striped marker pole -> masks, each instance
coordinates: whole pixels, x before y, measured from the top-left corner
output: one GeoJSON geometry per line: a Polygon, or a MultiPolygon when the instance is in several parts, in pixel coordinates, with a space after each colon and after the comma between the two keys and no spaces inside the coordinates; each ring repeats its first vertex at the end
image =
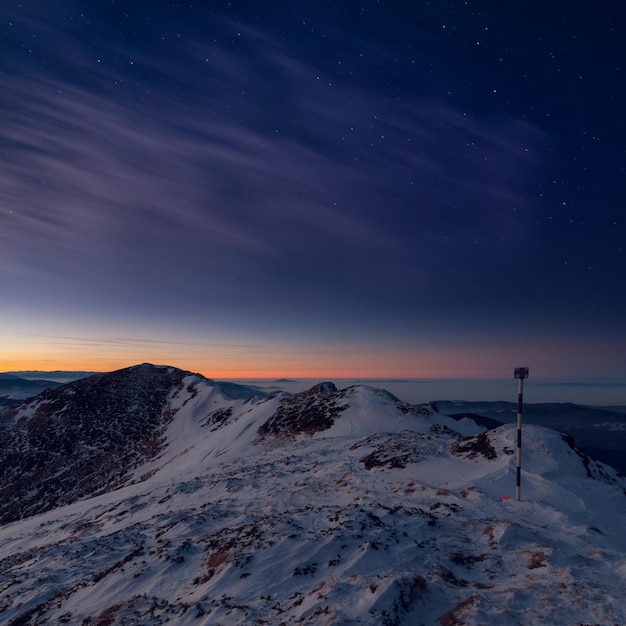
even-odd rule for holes
{"type": "Polygon", "coordinates": [[[519,380],[518,393],[517,429],[516,471],[516,500],[520,502],[521,496],[521,458],[522,436],[522,422],[523,400],[523,380],[529,376],[529,368],[515,368],[514,377],[519,380]]]}

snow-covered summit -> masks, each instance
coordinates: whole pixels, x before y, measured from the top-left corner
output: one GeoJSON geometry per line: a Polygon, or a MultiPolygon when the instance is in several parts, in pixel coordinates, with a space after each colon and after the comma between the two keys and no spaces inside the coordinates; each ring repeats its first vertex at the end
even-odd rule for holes
{"type": "Polygon", "coordinates": [[[625,480],[609,467],[585,457],[557,432],[539,427],[525,427],[521,502],[514,501],[516,429],[511,424],[488,430],[468,419],[457,421],[438,412],[434,405],[410,406],[385,391],[359,385],[340,390],[326,382],[300,394],[259,394],[256,390],[228,386],[179,369],[143,365],[59,387],[1,415],[2,476],[28,474],[30,481],[2,481],[4,522],[0,530],[0,622],[8,624],[395,624],[537,624],[626,623],[626,609],[620,595],[626,578],[626,541],[621,530],[626,513],[625,480]]]}

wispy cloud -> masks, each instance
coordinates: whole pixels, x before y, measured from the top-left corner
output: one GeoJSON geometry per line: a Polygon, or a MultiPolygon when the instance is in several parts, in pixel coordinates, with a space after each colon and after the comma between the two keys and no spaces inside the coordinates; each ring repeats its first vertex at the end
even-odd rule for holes
{"type": "Polygon", "coordinates": [[[137,337],[119,337],[57,336],[28,333],[24,336],[34,337],[47,344],[53,343],[59,346],[91,346],[130,348],[138,348],[143,349],[147,346],[182,347],[187,348],[191,346],[198,347],[202,349],[215,348],[233,350],[242,350],[246,351],[265,350],[268,346],[264,345],[245,343],[217,342],[166,340],[137,337]]]}
{"type": "Polygon", "coordinates": [[[169,30],[150,29],[146,48],[116,38],[94,47],[79,30],[70,30],[55,13],[44,21],[32,14],[27,27],[56,43],[49,62],[60,68],[54,76],[30,60],[19,59],[3,78],[1,137],[9,148],[0,175],[0,269],[13,285],[25,278],[38,287],[38,297],[65,298],[76,309],[146,309],[154,316],[183,311],[190,317],[215,316],[271,325],[288,313],[294,327],[307,318],[333,324],[344,318],[358,327],[364,307],[373,318],[393,300],[407,318],[425,307],[425,292],[435,301],[442,291],[465,291],[478,271],[488,276],[498,264],[514,259],[526,241],[529,211],[528,189],[540,162],[533,150],[546,139],[532,124],[505,116],[474,116],[435,95],[426,82],[438,80],[421,69],[413,75],[427,86],[421,90],[405,81],[403,99],[366,77],[373,68],[395,63],[384,49],[370,48],[365,60],[358,55],[358,35],[348,34],[328,40],[328,60],[321,63],[295,53],[273,30],[245,26],[217,17],[207,22],[211,37],[191,31],[175,38],[169,30]],[[337,85],[334,66],[344,59],[358,71],[337,85]],[[491,251],[487,256],[477,253],[478,246],[491,251]]]}
{"type": "MultiPolygon", "coordinates": [[[[210,46],[188,38],[176,45],[176,64],[125,50],[117,53],[124,60],[113,67],[99,62],[98,54],[78,54],[79,42],[59,30],[60,49],[66,44],[76,51],[75,67],[83,77],[93,69],[85,87],[80,80],[54,79],[43,74],[27,78],[5,77],[2,136],[10,147],[0,178],[2,217],[2,263],[6,270],[17,262],[52,271],[72,259],[116,273],[148,256],[158,272],[164,270],[164,251],[170,250],[187,269],[226,266],[258,276],[259,262],[272,264],[288,253],[288,262],[305,268],[318,265],[321,241],[331,261],[349,257],[367,266],[372,250],[395,261],[397,267],[415,258],[415,236],[435,247],[444,246],[447,236],[457,248],[473,237],[520,231],[520,221],[512,209],[526,207],[524,186],[536,167],[523,148],[539,141],[537,130],[517,120],[479,120],[440,102],[417,97],[411,105],[398,105],[387,94],[348,86],[333,88],[331,75],[295,58],[269,37],[248,28],[246,50],[210,46]],[[271,111],[263,77],[278,88],[274,95],[282,117],[271,111]],[[200,79],[192,90],[178,76],[184,64],[200,79]],[[135,83],[133,71],[158,77],[142,86],[135,83]],[[250,68],[250,47],[256,55],[255,68],[250,68]]],[[[419,260],[427,265],[429,249],[419,260]]]]}

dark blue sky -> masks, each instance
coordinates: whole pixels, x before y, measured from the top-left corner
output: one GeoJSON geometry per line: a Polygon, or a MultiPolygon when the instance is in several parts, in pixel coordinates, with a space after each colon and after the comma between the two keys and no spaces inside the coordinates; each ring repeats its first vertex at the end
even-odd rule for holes
{"type": "Polygon", "coordinates": [[[166,362],[214,375],[239,373],[451,376],[494,375],[526,362],[539,375],[626,376],[624,313],[625,87],[624,75],[626,10],[619,2],[318,2],[314,3],[58,1],[7,1],[0,12],[1,59],[0,282],[6,368],[59,367],[108,369],[146,360],[166,362]]]}

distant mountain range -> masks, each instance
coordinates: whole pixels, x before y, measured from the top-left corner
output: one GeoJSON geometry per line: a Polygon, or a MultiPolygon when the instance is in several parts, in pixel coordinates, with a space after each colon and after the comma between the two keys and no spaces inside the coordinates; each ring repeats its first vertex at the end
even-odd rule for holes
{"type": "Polygon", "coordinates": [[[92,375],[93,372],[47,371],[18,371],[12,372],[0,373],[0,407],[15,404],[25,399],[36,395],[46,389],[56,387],[62,384],[92,375]]]}
{"type": "Polygon", "coordinates": [[[145,364],[77,380],[0,411],[0,622],[8,626],[190,624],[214,625],[353,624],[392,626],[486,624],[626,624],[626,606],[622,599],[626,568],[626,480],[612,468],[587,456],[556,430],[525,424],[521,501],[514,501],[516,426],[462,416],[448,417],[439,405],[408,405],[384,390],[358,384],[341,390],[329,381],[300,393],[264,393],[241,385],[223,384],[176,368],[145,364]]]}
{"type": "Polygon", "coordinates": [[[62,383],[47,380],[27,379],[19,377],[15,375],[6,373],[0,373],[0,406],[7,406],[36,395],[42,391],[49,388],[58,386],[62,383]]]}
{"type": "Polygon", "coordinates": [[[63,383],[69,382],[95,374],[98,372],[84,371],[77,371],[57,370],[51,371],[28,370],[24,371],[15,371],[7,372],[6,374],[15,376],[19,378],[30,380],[42,380],[63,383]]]}

